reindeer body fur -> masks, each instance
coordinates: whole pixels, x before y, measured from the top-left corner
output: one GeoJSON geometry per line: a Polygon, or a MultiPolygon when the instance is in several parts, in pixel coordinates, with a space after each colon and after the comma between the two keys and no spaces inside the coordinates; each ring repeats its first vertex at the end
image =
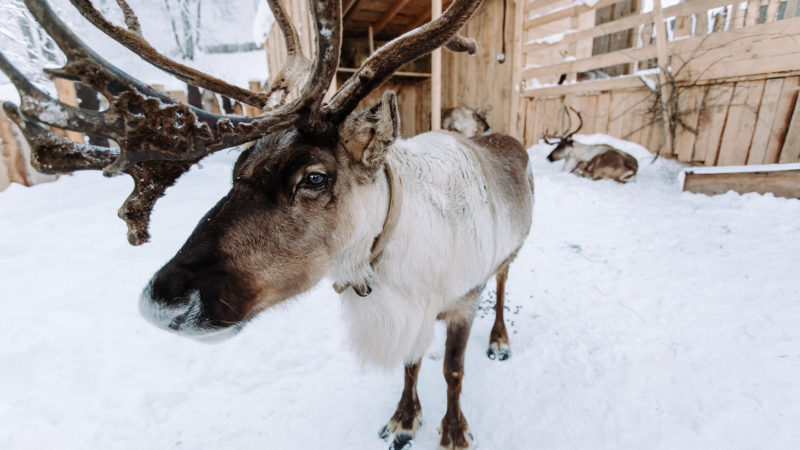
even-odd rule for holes
{"type": "Polygon", "coordinates": [[[368,262],[370,246],[381,229],[388,205],[388,184],[385,178],[353,187],[352,199],[335,234],[341,245],[339,255],[335,254],[331,277],[340,282],[368,280],[374,291],[368,298],[362,298],[349,289],[342,293],[344,312],[350,328],[350,337],[357,353],[363,360],[387,367],[419,360],[431,342],[437,317],[448,321],[471,320],[477,308],[478,295],[465,295],[482,288],[499,267],[522,245],[531,225],[533,181],[526,153],[520,145],[508,148],[508,138],[495,137],[493,148],[491,139],[471,140],[451,132],[432,132],[395,142],[387,153],[387,161],[402,180],[403,200],[400,218],[392,237],[373,269],[368,262]]]}

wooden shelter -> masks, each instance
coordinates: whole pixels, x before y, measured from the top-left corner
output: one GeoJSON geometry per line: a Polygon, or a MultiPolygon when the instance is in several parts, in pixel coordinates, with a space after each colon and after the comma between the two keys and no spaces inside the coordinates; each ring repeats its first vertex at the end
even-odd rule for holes
{"type": "MultiPolygon", "coordinates": [[[[486,112],[488,124],[495,130],[509,132],[512,98],[513,87],[511,82],[514,69],[514,22],[516,3],[511,0],[486,0],[481,8],[460,32],[465,36],[473,38],[478,42],[478,52],[475,56],[439,50],[407,65],[363,102],[364,105],[375,103],[385,89],[392,89],[398,94],[403,135],[408,137],[438,127],[442,109],[463,106],[486,112]],[[497,60],[504,46],[506,50],[503,63],[497,60]]],[[[446,0],[409,0],[343,0],[343,35],[342,55],[337,83],[341,83],[349,77],[371,53],[385,43],[427,22],[450,3],[446,0]]],[[[306,2],[289,2],[287,6],[288,12],[300,32],[303,50],[308,55],[312,46],[310,34],[301,32],[312,28],[306,2]]],[[[265,42],[270,73],[278,73],[286,56],[283,35],[274,26],[265,42]]]]}

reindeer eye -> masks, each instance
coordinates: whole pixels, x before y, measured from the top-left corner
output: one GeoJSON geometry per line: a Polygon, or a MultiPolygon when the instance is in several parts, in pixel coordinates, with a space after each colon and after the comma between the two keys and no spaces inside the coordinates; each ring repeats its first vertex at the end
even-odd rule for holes
{"type": "Polygon", "coordinates": [[[323,186],[327,180],[327,176],[321,173],[314,172],[307,175],[304,179],[304,184],[309,187],[316,188],[323,186]]]}

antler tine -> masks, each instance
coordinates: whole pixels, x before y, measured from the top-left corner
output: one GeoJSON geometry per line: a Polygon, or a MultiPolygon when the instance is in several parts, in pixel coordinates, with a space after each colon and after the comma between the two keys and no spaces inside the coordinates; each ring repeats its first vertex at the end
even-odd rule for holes
{"type": "MultiPolygon", "coordinates": [[[[38,172],[56,174],[81,170],[100,170],[114,162],[119,154],[118,149],[75,143],[66,138],[57,136],[38,123],[27,119],[12,102],[4,102],[3,107],[7,114],[23,131],[27,140],[35,150],[31,155],[31,162],[38,172]]],[[[128,225],[128,241],[133,245],[139,245],[149,240],[148,228],[150,213],[157,199],[163,196],[165,190],[175,182],[195,161],[145,161],[127,168],[126,172],[134,179],[134,188],[117,213],[128,225]]]]}
{"type": "MultiPolygon", "coordinates": [[[[577,128],[573,131],[569,133],[568,137],[570,137],[577,133],[582,127],[583,123],[581,115],[576,109],[571,106],[568,106],[569,110],[573,111],[577,116],[579,121],[579,124],[577,128]]],[[[569,115],[569,111],[567,111],[568,116],[569,115]]],[[[570,126],[571,124],[571,119],[570,121],[570,126]]]]}
{"type": "Polygon", "coordinates": [[[470,46],[464,45],[465,39],[455,38],[457,32],[480,6],[483,0],[454,0],[444,13],[439,18],[405,34],[383,46],[364,62],[358,71],[350,77],[323,108],[323,116],[334,122],[339,122],[357,107],[359,102],[388,78],[403,65],[452,41],[451,50],[457,51],[468,50],[470,46]]]}
{"type": "Polygon", "coordinates": [[[554,142],[551,142],[547,139],[560,139],[558,136],[549,134],[547,129],[546,128],[544,132],[542,135],[542,140],[549,145],[558,144],[558,141],[554,142]]]}
{"type": "Polygon", "coordinates": [[[279,73],[274,77],[269,90],[266,94],[268,98],[265,109],[273,109],[283,104],[291,93],[291,88],[299,83],[303,77],[307,76],[311,63],[302,52],[297,32],[280,1],[276,0],[267,0],[276,22],[283,34],[286,44],[287,56],[285,64],[279,73]]]}

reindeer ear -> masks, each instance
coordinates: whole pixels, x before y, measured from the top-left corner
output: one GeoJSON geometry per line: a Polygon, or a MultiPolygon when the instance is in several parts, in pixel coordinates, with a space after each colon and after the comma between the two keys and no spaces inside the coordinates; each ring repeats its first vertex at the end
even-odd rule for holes
{"type": "Polygon", "coordinates": [[[380,102],[368,109],[351,114],[339,128],[340,142],[356,161],[362,164],[369,170],[376,170],[380,168],[387,150],[400,136],[400,120],[396,96],[393,91],[385,91],[380,102]]]}

